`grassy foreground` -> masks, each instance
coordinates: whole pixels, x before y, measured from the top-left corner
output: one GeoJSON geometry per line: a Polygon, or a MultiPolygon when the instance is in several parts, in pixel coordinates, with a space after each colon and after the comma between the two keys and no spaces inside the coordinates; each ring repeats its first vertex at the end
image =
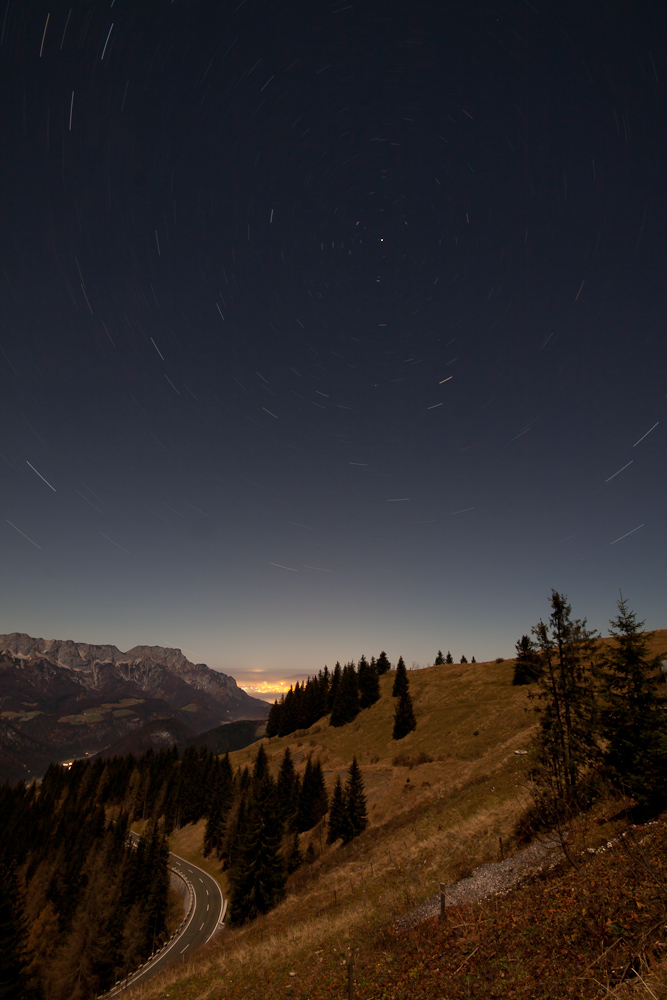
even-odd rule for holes
{"type": "MultiPolygon", "coordinates": [[[[347,846],[327,845],[324,823],[302,836],[302,851],[312,844],[315,859],[289,878],[286,899],[275,910],[246,927],[224,931],[194,959],[136,992],[139,996],[182,998],[346,998],[348,960],[354,960],[354,996],[371,1000],[401,1000],[410,997],[603,997],[612,989],[629,990],[619,978],[626,967],[638,966],[631,987],[641,989],[651,948],[657,963],[667,915],[667,837],[663,823],[621,838],[622,821],[604,816],[617,810],[605,803],[574,832],[577,868],[557,866],[506,896],[449,911],[444,925],[432,920],[416,930],[398,933],[393,923],[410,908],[484,863],[516,850],[512,832],[530,800],[525,778],[530,756],[515,751],[528,750],[535,722],[528,688],[512,688],[513,661],[431,667],[408,674],[418,729],[396,744],[391,738],[393,721],[392,674],[381,678],[381,700],[347,726],[334,730],[324,720],[289,737],[263,741],[275,774],[286,745],[302,770],[309,753],[320,758],[330,792],[337,774],[344,774],[354,753],[363,770],[370,824],[367,832],[347,846]],[[612,839],[618,842],[613,849],[591,854],[612,839]]],[[[204,821],[176,832],[171,849],[211,872],[227,888],[218,863],[201,857],[204,821]]],[[[257,745],[231,755],[234,766],[253,763],[257,745]]],[[[654,634],[655,651],[667,649],[667,630],[654,634]]]]}

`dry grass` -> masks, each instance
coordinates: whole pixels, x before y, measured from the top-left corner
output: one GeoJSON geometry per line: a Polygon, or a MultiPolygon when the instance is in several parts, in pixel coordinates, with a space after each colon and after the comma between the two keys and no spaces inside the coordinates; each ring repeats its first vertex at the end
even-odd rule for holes
{"type": "MultiPolygon", "coordinates": [[[[338,774],[344,775],[355,753],[363,771],[370,828],[349,846],[327,846],[324,824],[302,836],[302,849],[313,843],[316,859],[289,878],[286,898],[275,910],[246,927],[224,931],[185,967],[177,966],[158,981],[143,987],[140,996],[202,998],[247,984],[247,997],[264,996],[251,985],[283,973],[288,984],[290,971],[326,957],[341,963],[354,945],[375,940],[379,930],[412,906],[437,893],[440,882],[451,883],[513,848],[513,830],[529,801],[525,775],[531,758],[514,752],[529,747],[534,728],[534,715],[526,687],[512,687],[513,661],[431,667],[408,673],[418,728],[399,743],[392,740],[394,700],[391,696],[392,674],[381,677],[381,700],[346,727],[330,728],[325,720],[290,737],[263,740],[274,775],[287,745],[298,768],[303,769],[310,753],[321,760],[330,792],[338,774]]],[[[204,821],[173,834],[172,850],[205,869],[227,889],[219,864],[201,856],[204,821]]],[[[235,767],[253,764],[258,744],[229,755],[235,767]]],[[[655,636],[656,652],[667,648],[667,630],[655,636]]]]}

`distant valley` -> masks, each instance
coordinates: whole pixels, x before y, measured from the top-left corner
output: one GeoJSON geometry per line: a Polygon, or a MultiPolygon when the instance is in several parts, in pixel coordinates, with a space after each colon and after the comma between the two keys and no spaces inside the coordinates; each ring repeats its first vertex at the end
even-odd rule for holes
{"type": "MultiPolygon", "coordinates": [[[[173,743],[184,744],[221,725],[239,720],[266,720],[269,705],[242,692],[233,678],[202,664],[191,663],[179,649],[139,645],[124,653],[114,646],[35,638],[23,633],[0,635],[0,781],[27,779],[41,775],[51,761],[106,752],[142,752],[151,745],[158,749],[173,743]]],[[[221,747],[231,739],[230,749],[237,748],[238,740],[253,736],[248,725],[222,741],[221,747]]]]}

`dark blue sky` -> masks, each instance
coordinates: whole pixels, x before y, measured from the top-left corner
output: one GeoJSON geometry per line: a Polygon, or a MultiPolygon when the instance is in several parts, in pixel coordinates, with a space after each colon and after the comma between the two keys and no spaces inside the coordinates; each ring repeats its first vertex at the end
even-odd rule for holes
{"type": "Polygon", "coordinates": [[[128,2],[63,5],[9,0],[2,13],[0,348],[3,589],[1,630],[116,644],[170,644],[239,678],[291,676],[380,651],[426,666],[439,648],[481,659],[512,654],[515,640],[547,612],[551,587],[568,594],[575,614],[604,631],[620,589],[649,627],[665,627],[667,218],[666,20],[662,5],[651,2],[352,2],[128,2]]]}

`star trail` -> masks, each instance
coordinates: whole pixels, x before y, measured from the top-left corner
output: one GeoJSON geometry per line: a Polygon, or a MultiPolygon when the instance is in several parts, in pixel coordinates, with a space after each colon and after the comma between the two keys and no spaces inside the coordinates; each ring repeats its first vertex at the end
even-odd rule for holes
{"type": "Polygon", "coordinates": [[[73,6],[7,0],[2,13],[0,364],[2,419],[2,631],[102,643],[179,645],[187,656],[259,686],[385,649],[391,660],[427,665],[440,648],[481,660],[513,654],[514,643],[546,610],[552,586],[569,596],[575,615],[604,631],[621,589],[648,627],[665,627],[667,283],[666,18],[656,3],[497,2],[379,2],[119,0],[73,6]]]}

